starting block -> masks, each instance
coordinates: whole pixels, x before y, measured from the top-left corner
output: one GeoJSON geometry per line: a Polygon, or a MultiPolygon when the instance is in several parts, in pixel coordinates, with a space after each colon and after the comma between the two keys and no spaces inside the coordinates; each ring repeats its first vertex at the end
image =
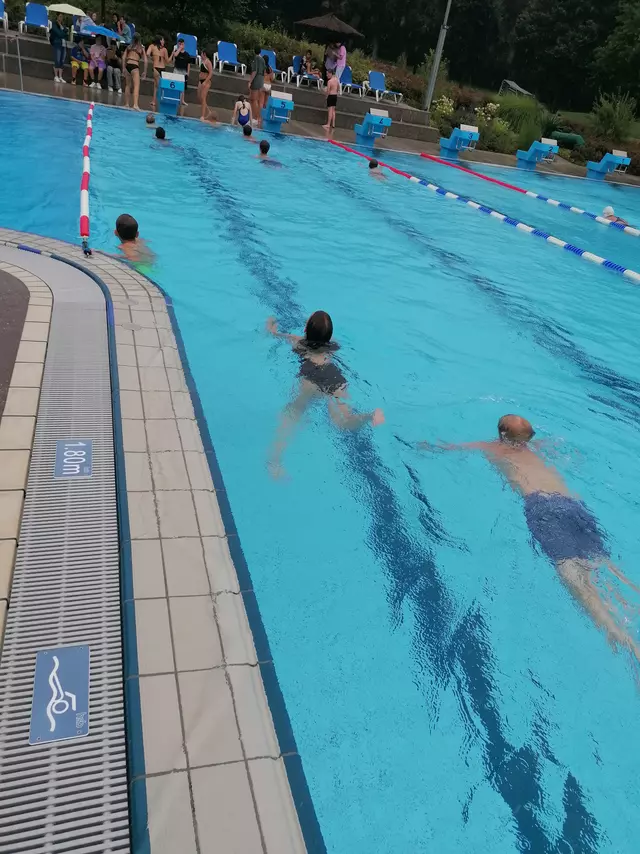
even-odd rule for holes
{"type": "Polygon", "coordinates": [[[161,75],[159,91],[159,112],[168,115],[176,116],[185,87],[185,80],[184,75],[175,73],[166,72],[162,71],[161,75]]]}
{"type": "Polygon", "coordinates": [[[356,139],[356,143],[364,147],[373,149],[376,138],[382,138],[386,136],[389,128],[392,124],[392,120],[389,116],[388,111],[371,108],[364,118],[362,124],[356,124],[354,128],[356,139]]]}
{"type": "Polygon", "coordinates": [[[523,169],[530,171],[534,171],[538,163],[543,162],[553,162],[559,149],[557,141],[553,139],[541,138],[540,142],[536,140],[532,142],[528,151],[520,150],[517,151],[517,167],[523,169]]]}
{"type": "Polygon", "coordinates": [[[587,177],[596,180],[604,180],[606,175],[613,172],[624,173],[630,164],[630,159],[627,155],[627,151],[613,150],[612,153],[606,153],[600,162],[588,161],[586,165],[587,169],[587,177]]]}
{"type": "Polygon", "coordinates": [[[477,126],[461,124],[459,128],[454,128],[449,138],[440,138],[440,156],[444,159],[458,161],[459,157],[459,152],[474,150],[479,139],[479,131],[477,126]]]}
{"type": "Polygon", "coordinates": [[[294,105],[292,95],[288,93],[272,91],[268,99],[265,107],[261,110],[262,120],[262,129],[270,132],[277,133],[281,132],[282,125],[290,120],[294,105]]]}

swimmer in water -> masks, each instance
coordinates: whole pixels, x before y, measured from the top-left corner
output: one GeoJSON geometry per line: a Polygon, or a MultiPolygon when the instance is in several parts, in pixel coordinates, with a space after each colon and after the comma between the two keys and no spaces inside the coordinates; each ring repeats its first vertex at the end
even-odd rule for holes
{"type": "Polygon", "coordinates": [[[245,140],[258,145],[258,141],[253,138],[252,133],[253,133],[251,124],[247,124],[242,128],[243,138],[245,140]]]}
{"type": "Polygon", "coordinates": [[[259,142],[259,153],[256,157],[266,165],[276,168],[280,168],[283,166],[279,161],[269,158],[270,144],[267,140],[264,139],[259,142]]]}
{"type": "Polygon", "coordinates": [[[166,130],[162,127],[157,127],[155,131],[155,138],[160,142],[167,143],[171,143],[166,137],[166,130]]]}
{"type": "Polygon", "coordinates": [[[603,209],[602,216],[609,221],[615,223],[625,226],[629,226],[629,223],[623,219],[615,215],[613,207],[608,206],[603,209]]]}
{"type": "MultiPolygon", "coordinates": [[[[505,415],[498,421],[498,440],[455,445],[420,443],[419,448],[427,450],[480,450],[523,499],[526,522],[532,536],[542,551],[553,563],[568,589],[600,628],[604,629],[610,642],[628,648],[640,661],[640,647],[624,630],[611,597],[596,584],[600,569],[605,567],[622,582],[638,593],[640,589],[627,579],[611,561],[596,519],[583,502],[571,493],[558,471],[543,460],[539,453],[540,443],[531,441],[535,433],[529,421],[516,415],[505,415]]],[[[605,585],[623,607],[629,608],[623,598],[605,580],[605,585]]]]}
{"type": "Polygon", "coordinates": [[[146,124],[149,128],[154,128],[155,126],[155,117],[153,113],[148,113],[146,116],[145,120],[146,124]]]}
{"type": "Polygon", "coordinates": [[[387,180],[387,176],[380,170],[378,161],[373,157],[369,162],[369,174],[370,176],[379,180],[387,180]]]}
{"type": "Polygon", "coordinates": [[[143,239],[139,237],[139,232],[138,223],[134,217],[128,214],[122,214],[117,219],[114,233],[121,241],[119,248],[120,252],[134,265],[141,265],[150,266],[155,260],[155,255],[143,239]]]}
{"type": "Polygon", "coordinates": [[[269,333],[290,343],[294,352],[300,360],[299,375],[300,381],[295,399],[285,407],[268,462],[269,471],[276,479],[285,475],[282,463],[282,457],[287,444],[309,406],[314,402],[322,400],[327,403],[330,416],[336,426],[344,430],[356,430],[368,424],[375,426],[384,423],[384,414],[380,408],[368,413],[355,413],[348,403],[347,381],[340,368],[333,360],[333,354],[340,348],[336,341],[332,341],[333,325],[330,317],[325,311],[315,311],[306,322],[304,337],[280,332],[275,318],[269,318],[266,327],[269,333]]]}

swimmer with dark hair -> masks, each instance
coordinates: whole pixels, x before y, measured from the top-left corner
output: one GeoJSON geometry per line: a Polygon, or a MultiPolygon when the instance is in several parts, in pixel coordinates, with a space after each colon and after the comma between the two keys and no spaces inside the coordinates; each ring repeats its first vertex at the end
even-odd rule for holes
{"type": "Polygon", "coordinates": [[[379,179],[386,180],[387,177],[384,173],[379,167],[378,161],[373,157],[369,162],[368,169],[369,167],[369,175],[374,178],[379,179]]]}
{"type": "Polygon", "coordinates": [[[259,153],[256,157],[266,165],[276,168],[281,168],[282,164],[278,161],[269,157],[270,147],[270,143],[265,139],[261,139],[259,145],[259,153]]]}
{"type": "Polygon", "coordinates": [[[243,138],[248,141],[257,144],[257,140],[254,139],[252,135],[252,127],[249,123],[242,128],[243,138]]]}
{"type": "Polygon", "coordinates": [[[132,216],[128,214],[122,214],[117,218],[114,233],[120,240],[119,250],[125,257],[129,261],[134,265],[151,265],[155,260],[155,255],[145,242],[139,235],[139,229],[137,220],[132,216]]]}
{"type": "Polygon", "coordinates": [[[523,499],[526,523],[538,547],[554,564],[560,577],[574,597],[598,626],[606,632],[609,642],[626,647],[640,661],[640,649],[637,643],[623,628],[624,618],[617,613],[613,597],[624,608],[630,607],[605,577],[604,586],[598,583],[600,570],[604,568],[638,594],[640,590],[612,563],[596,518],[583,502],[571,493],[559,472],[540,456],[540,442],[531,442],[535,434],[530,421],[516,415],[505,415],[498,421],[498,440],[459,444],[439,444],[419,443],[419,448],[432,451],[479,450],[523,499]]]}
{"type": "Polygon", "coordinates": [[[325,311],[316,311],[308,318],[303,336],[294,335],[280,332],[275,318],[268,318],[266,328],[269,333],[288,342],[300,360],[299,375],[300,382],[295,399],[286,406],[269,456],[268,467],[273,477],[283,477],[285,473],[282,463],[282,457],[288,442],[309,406],[316,401],[323,401],[327,403],[330,416],[334,424],[342,430],[357,430],[366,425],[378,426],[384,422],[384,414],[380,408],[368,413],[355,413],[349,404],[347,381],[340,368],[332,356],[339,348],[338,342],[332,341],[333,327],[331,318],[325,311]]]}
{"type": "Polygon", "coordinates": [[[155,138],[160,141],[164,141],[169,142],[166,138],[166,132],[164,128],[162,127],[157,127],[155,133],[155,138]]]}

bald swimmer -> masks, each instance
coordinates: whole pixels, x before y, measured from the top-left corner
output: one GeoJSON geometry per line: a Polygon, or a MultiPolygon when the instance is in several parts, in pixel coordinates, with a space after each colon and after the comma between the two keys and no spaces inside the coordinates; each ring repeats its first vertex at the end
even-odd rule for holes
{"type": "MultiPolygon", "coordinates": [[[[596,584],[599,569],[604,566],[621,581],[640,594],[640,589],[627,579],[612,563],[596,519],[583,502],[572,494],[556,469],[546,463],[530,445],[534,431],[529,421],[517,415],[505,415],[498,421],[498,439],[490,442],[477,442],[455,445],[443,444],[435,446],[420,442],[419,448],[430,450],[480,450],[523,498],[526,522],[534,540],[555,565],[560,575],[572,594],[591,616],[598,626],[606,631],[610,641],[628,647],[640,662],[640,647],[622,628],[613,602],[596,584]]],[[[626,602],[616,593],[619,604],[626,606],[626,602]]]]}

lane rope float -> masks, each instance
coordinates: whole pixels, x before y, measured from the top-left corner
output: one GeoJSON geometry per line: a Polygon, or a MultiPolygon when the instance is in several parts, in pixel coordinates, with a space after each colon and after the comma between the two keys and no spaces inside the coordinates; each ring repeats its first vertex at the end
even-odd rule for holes
{"type": "MultiPolygon", "coordinates": [[[[506,215],[496,210],[467,198],[451,192],[439,186],[378,160],[379,165],[391,171],[425,187],[431,191],[445,198],[458,201],[484,214],[492,217],[518,230],[542,239],[546,242],[559,247],[577,256],[618,273],[636,283],[640,283],[640,273],[609,260],[555,237],[548,233],[506,215]]],[[[328,140],[331,144],[348,152],[369,160],[373,158],[342,143],[332,140],[328,140]]]]}
{"type": "Polygon", "coordinates": [[[486,181],[539,200],[559,209],[568,211],[579,215],[583,215],[596,222],[613,228],[634,237],[640,236],[640,229],[609,220],[604,217],[575,206],[551,198],[486,175],[464,166],[449,162],[442,158],[423,152],[419,155],[424,158],[469,174],[486,181]]]}
{"type": "Polygon", "coordinates": [[[82,243],[82,248],[85,255],[91,255],[91,250],[89,249],[88,242],[90,234],[89,203],[90,158],[90,148],[92,137],[92,131],[93,115],[95,104],[90,103],[86,121],[86,133],[83,146],[83,166],[80,191],[80,235],[82,243]]]}

